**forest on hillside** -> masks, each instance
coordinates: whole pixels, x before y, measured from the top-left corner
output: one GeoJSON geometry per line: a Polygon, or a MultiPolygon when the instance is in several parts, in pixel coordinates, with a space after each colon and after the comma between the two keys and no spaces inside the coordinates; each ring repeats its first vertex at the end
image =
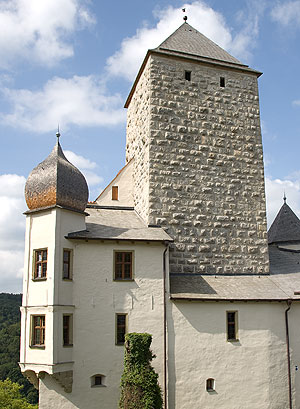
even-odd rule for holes
{"type": "Polygon", "coordinates": [[[20,335],[20,308],[22,300],[22,294],[16,294],[0,293],[0,381],[3,381],[8,378],[12,381],[17,383],[22,386],[21,393],[30,403],[38,403],[38,392],[26,378],[22,374],[18,365],[19,357],[20,335]]]}

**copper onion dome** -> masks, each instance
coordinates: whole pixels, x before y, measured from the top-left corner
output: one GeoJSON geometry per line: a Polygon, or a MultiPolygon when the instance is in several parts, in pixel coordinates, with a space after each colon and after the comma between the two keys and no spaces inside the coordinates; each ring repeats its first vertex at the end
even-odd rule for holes
{"type": "Polygon", "coordinates": [[[29,209],[34,210],[56,205],[77,211],[84,211],[88,201],[88,187],[85,179],[82,173],[72,164],[65,157],[59,142],[59,132],[57,143],[48,157],[36,167],[33,169],[28,178],[25,187],[25,198],[29,209]]]}

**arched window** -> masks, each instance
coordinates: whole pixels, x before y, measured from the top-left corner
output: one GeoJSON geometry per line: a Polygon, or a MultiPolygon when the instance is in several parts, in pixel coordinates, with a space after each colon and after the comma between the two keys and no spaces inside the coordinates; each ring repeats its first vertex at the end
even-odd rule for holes
{"type": "Polygon", "coordinates": [[[96,374],[92,376],[91,377],[91,387],[101,387],[106,386],[105,383],[105,379],[106,377],[102,374],[96,374]]]}

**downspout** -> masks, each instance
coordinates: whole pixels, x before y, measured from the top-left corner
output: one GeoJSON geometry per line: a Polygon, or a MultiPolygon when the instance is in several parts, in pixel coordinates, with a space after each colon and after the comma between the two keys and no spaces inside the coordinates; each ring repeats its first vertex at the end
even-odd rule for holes
{"type": "Polygon", "coordinates": [[[168,242],[164,244],[166,247],[163,254],[163,309],[164,317],[163,319],[164,323],[163,338],[164,360],[163,364],[164,380],[164,409],[167,409],[168,406],[167,401],[167,324],[166,303],[166,255],[168,248],[169,244],[168,242]]]}
{"type": "Polygon", "coordinates": [[[292,302],[291,300],[287,300],[287,303],[288,307],[285,311],[285,317],[286,337],[287,354],[288,372],[288,377],[289,397],[289,409],[292,409],[292,394],[291,375],[291,370],[290,353],[290,349],[289,332],[289,328],[288,313],[291,307],[292,302]]]}

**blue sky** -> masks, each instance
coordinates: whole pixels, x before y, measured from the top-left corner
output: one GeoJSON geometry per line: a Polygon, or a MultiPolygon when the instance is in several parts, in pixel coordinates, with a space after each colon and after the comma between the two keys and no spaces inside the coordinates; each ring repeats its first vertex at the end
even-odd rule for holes
{"type": "Polygon", "coordinates": [[[0,291],[21,292],[25,218],[22,214],[26,207],[23,196],[25,180],[32,169],[49,154],[56,141],[55,134],[59,122],[61,134],[61,144],[68,157],[86,176],[90,190],[90,199],[94,199],[125,163],[126,111],[123,106],[137,71],[148,48],[155,48],[183,22],[181,9],[185,7],[189,23],[243,62],[264,73],[259,81],[261,116],[264,150],[268,219],[270,224],[281,205],[284,190],[291,208],[300,216],[300,79],[299,75],[300,59],[300,1],[214,0],[183,2],[179,1],[149,0],[143,2],[136,0],[102,2],[89,0],[0,0],[0,128],[2,143],[0,155],[0,291]]]}

